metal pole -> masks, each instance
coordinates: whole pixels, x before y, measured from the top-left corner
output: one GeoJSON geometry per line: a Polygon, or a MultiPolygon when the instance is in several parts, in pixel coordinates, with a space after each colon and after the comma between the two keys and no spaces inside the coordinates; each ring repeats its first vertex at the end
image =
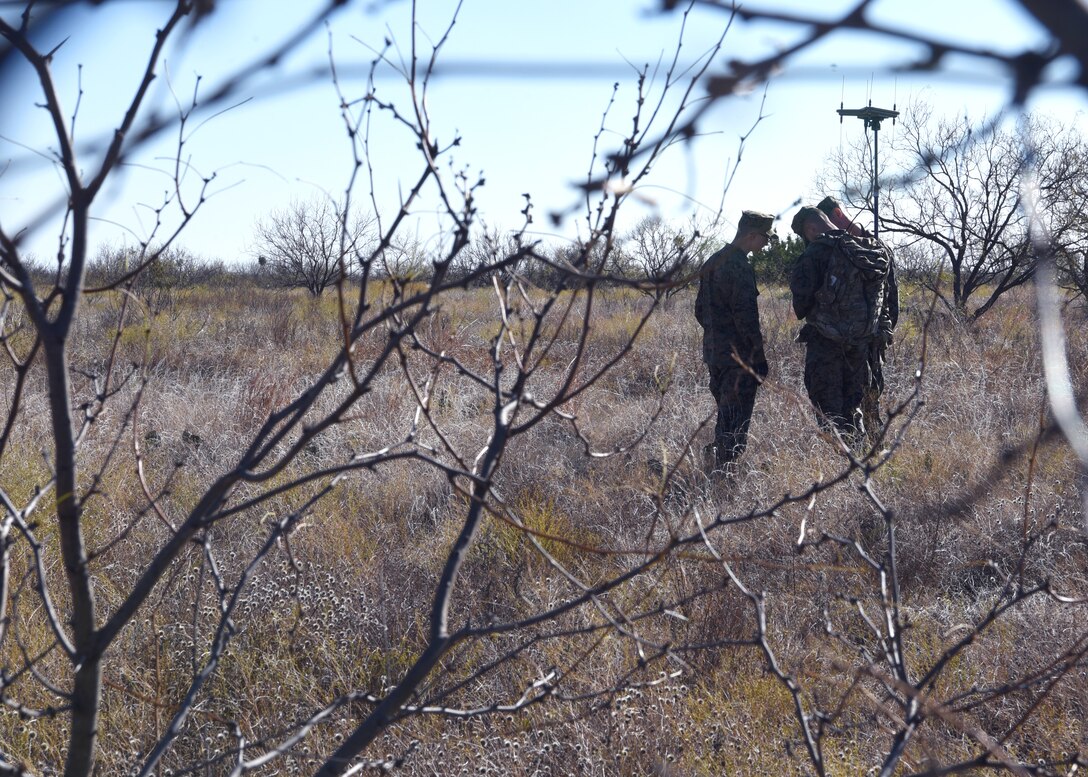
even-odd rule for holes
{"type": "Polygon", "coordinates": [[[878,238],[879,230],[879,178],[878,155],[878,141],[880,124],[883,119],[891,118],[894,124],[896,118],[899,114],[895,108],[891,109],[874,108],[870,102],[869,106],[861,109],[844,109],[841,104],[838,110],[841,124],[843,116],[855,116],[864,120],[866,129],[872,127],[874,134],[874,141],[872,179],[873,203],[873,236],[878,238]]]}
{"type": "Polygon", "coordinates": [[[874,141],[872,182],[873,180],[873,235],[874,239],[878,239],[879,235],[879,189],[878,142],[880,125],[879,120],[873,120],[873,125],[874,141]]]}

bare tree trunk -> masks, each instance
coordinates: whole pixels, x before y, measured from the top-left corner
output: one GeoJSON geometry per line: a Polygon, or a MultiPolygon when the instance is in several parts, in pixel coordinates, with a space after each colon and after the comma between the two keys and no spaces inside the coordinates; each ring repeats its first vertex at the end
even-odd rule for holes
{"type": "Polygon", "coordinates": [[[71,739],[65,773],[66,777],[77,777],[90,774],[96,747],[101,677],[95,630],[96,610],[81,527],[82,509],[78,489],[75,437],[71,408],[70,382],[66,350],[66,337],[59,335],[45,338],[46,366],[49,378],[49,391],[56,474],[56,504],[61,552],[72,602],[71,622],[76,670],[72,687],[71,739]]]}

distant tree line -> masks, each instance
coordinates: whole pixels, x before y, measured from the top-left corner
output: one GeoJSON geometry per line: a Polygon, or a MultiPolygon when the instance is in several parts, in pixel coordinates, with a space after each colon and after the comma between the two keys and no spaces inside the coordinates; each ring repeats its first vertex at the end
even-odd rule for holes
{"type": "MultiPolygon", "coordinates": [[[[373,222],[363,216],[352,219],[348,230],[344,214],[327,201],[316,199],[279,209],[257,225],[250,261],[235,263],[201,257],[178,245],[164,247],[103,244],[88,264],[88,282],[91,287],[123,285],[144,298],[166,299],[172,292],[213,282],[250,282],[269,287],[300,288],[318,297],[342,279],[359,280],[365,265],[358,258],[374,251],[377,241],[371,231],[373,222]]],[[[475,233],[445,276],[475,286],[490,285],[490,278],[479,271],[498,262],[503,266],[503,282],[513,277],[547,290],[579,286],[578,275],[589,266],[619,282],[645,281],[645,292],[671,296],[689,285],[704,259],[727,242],[714,225],[677,227],[654,215],[641,220],[627,233],[620,235],[606,255],[598,242],[569,241],[560,243],[528,240],[524,234],[483,226],[475,233]]],[[[392,243],[378,252],[379,259],[365,264],[367,279],[405,283],[432,279],[434,258],[422,243],[408,239],[392,243]]],[[[780,255],[772,251],[764,261],[777,268],[771,276],[782,277],[780,255]]],[[[36,270],[44,278],[48,270],[36,270]]]]}
{"type": "MultiPolygon", "coordinates": [[[[897,136],[883,148],[881,234],[895,249],[901,275],[937,292],[953,309],[974,320],[988,312],[1004,293],[1031,280],[1039,262],[1023,204],[1024,196],[1035,196],[1051,240],[1061,286],[1079,296],[1088,298],[1088,145],[1077,131],[1034,116],[1024,120],[1017,131],[1005,130],[992,123],[935,116],[930,106],[918,102],[903,112],[897,136]],[[1035,170],[1027,188],[1020,186],[1028,170],[1035,170]]],[[[111,285],[131,275],[132,290],[162,305],[180,288],[230,277],[276,287],[303,288],[317,297],[341,279],[358,279],[365,264],[368,280],[429,281],[437,258],[420,240],[401,237],[379,248],[374,219],[365,213],[349,212],[330,198],[312,198],[275,211],[255,225],[252,263],[235,267],[198,257],[183,248],[104,246],[90,263],[87,281],[92,285],[111,285]]],[[[628,232],[617,232],[609,246],[596,239],[550,242],[480,224],[445,274],[478,286],[492,281],[479,269],[501,263],[505,281],[513,277],[546,290],[577,287],[586,267],[625,285],[642,282],[647,294],[669,297],[692,284],[702,263],[732,237],[722,218],[676,224],[653,214],[640,219],[628,232]]],[[[861,215],[872,208],[870,136],[832,155],[816,186],[841,197],[847,209],[861,215]]],[[[752,259],[761,284],[787,284],[790,268],[805,246],[799,237],[788,232],[752,259]]]]}
{"type": "MultiPolygon", "coordinates": [[[[902,112],[895,136],[883,146],[880,223],[883,238],[895,249],[901,276],[936,291],[951,309],[973,320],[987,313],[1006,292],[1031,280],[1038,264],[1038,248],[1033,243],[1024,197],[1032,197],[1046,226],[1061,286],[1079,296],[1088,298],[1088,145],[1075,127],[1061,127],[1046,118],[1027,116],[1015,130],[1002,128],[995,120],[972,121],[967,117],[936,116],[930,105],[918,101],[902,112]]],[[[692,283],[702,263],[732,237],[721,217],[677,223],[650,214],[606,245],[599,240],[531,241],[527,234],[480,225],[447,273],[481,285],[491,281],[477,270],[505,257],[504,274],[548,290],[577,286],[586,266],[625,284],[644,282],[647,294],[671,296],[692,283]]],[[[332,200],[315,198],[272,213],[256,226],[253,253],[258,263],[253,277],[268,285],[304,288],[318,296],[342,277],[357,277],[364,257],[377,246],[373,220],[365,214],[347,213],[332,200]]],[[[858,142],[833,154],[815,183],[818,191],[834,192],[855,215],[872,211],[872,139],[868,132],[858,142]]],[[[434,258],[420,241],[402,238],[383,247],[368,268],[369,278],[424,281],[432,277],[434,258]]],[[[753,258],[760,283],[787,284],[791,265],[804,248],[801,239],[789,232],[753,258]]],[[[203,272],[193,258],[170,252],[140,283],[169,285],[173,276],[198,277],[203,272]]],[[[111,259],[115,278],[127,259],[122,252],[111,259]]]]}

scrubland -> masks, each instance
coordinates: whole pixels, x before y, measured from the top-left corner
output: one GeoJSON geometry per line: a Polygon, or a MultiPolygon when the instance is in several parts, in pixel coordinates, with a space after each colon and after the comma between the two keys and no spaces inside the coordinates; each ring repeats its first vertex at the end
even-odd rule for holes
{"type": "MultiPolygon", "coordinates": [[[[676,294],[653,314],[620,364],[560,409],[578,421],[546,420],[505,449],[494,492],[523,526],[491,516],[477,534],[463,568],[450,617],[456,624],[513,621],[554,606],[717,517],[729,518],[702,545],[679,548],[587,609],[459,645],[421,687],[411,704],[424,708],[390,726],[367,755],[409,774],[809,774],[815,771],[799,726],[798,704],[819,736],[828,774],[875,774],[892,745],[900,713],[886,695],[881,626],[895,585],[904,664],[914,682],[940,661],[924,700],[933,710],[907,747],[896,774],[920,773],[989,753],[1063,773],[1088,746],[1085,605],[1059,600],[1088,597],[1088,547],[1076,461],[1049,420],[1031,293],[1012,293],[982,320],[968,325],[909,287],[886,372],[885,412],[892,420],[870,463],[851,470],[846,452],[818,426],[802,389],[803,354],[786,290],[765,287],[759,301],[772,373],[758,396],[748,451],[732,479],[710,477],[696,453],[710,438],[713,415],[690,293],[676,294]],[[887,559],[890,515],[895,527],[894,578],[882,578],[863,558],[887,559]],[[544,677],[551,692],[518,707],[523,692],[544,677]],[[765,640],[780,674],[757,639],[760,614],[746,591],[761,598],[765,640]],[[844,473],[841,480],[802,499],[785,499],[844,473]],[[1049,582],[1048,591],[1011,604],[1017,592],[1049,582]],[[628,633],[669,648],[658,656],[628,633]],[[587,628],[593,618],[615,619],[610,628],[587,628]]],[[[125,774],[162,735],[219,627],[219,593],[245,579],[229,645],[160,773],[228,774],[241,737],[251,749],[270,746],[334,697],[349,696],[303,741],[257,774],[311,773],[387,689],[402,677],[425,645],[435,583],[463,520],[465,497],[440,470],[409,456],[308,482],[217,525],[187,551],[113,649],[105,679],[100,774],[125,774]],[[251,566],[272,522],[295,512],[302,517],[289,539],[251,566]]],[[[181,291],[157,310],[129,312],[116,348],[132,372],[84,442],[87,535],[102,608],[108,612],[216,474],[234,463],[260,424],[304,389],[340,346],[336,301],[276,290],[224,287],[181,291]]],[[[389,369],[349,418],[324,432],[279,476],[285,482],[387,446],[416,450],[438,444],[400,370],[389,369]]],[[[489,369],[489,342],[498,331],[492,290],[463,290],[445,299],[419,330],[420,340],[476,369],[489,369]]],[[[473,454],[487,443],[494,406],[486,391],[454,369],[434,378],[429,410],[456,448],[473,454]]],[[[0,472],[0,485],[19,500],[48,474],[46,396],[32,389],[0,472]]],[[[63,762],[63,718],[26,719],[0,712],[0,740],[8,754],[51,774],[63,762]]],[[[72,349],[76,384],[97,376],[113,345],[121,296],[88,297],[72,349]]],[[[617,289],[596,298],[587,371],[609,359],[634,331],[649,298],[617,289]]],[[[15,595],[8,617],[21,628],[3,650],[42,657],[40,673],[50,675],[50,635],[35,619],[30,555],[12,558],[15,595]]],[[[1088,345],[1082,307],[1065,311],[1074,389],[1088,387],[1088,345]]],[[[567,325],[537,381],[559,380],[577,328],[567,325]]],[[[359,363],[384,344],[376,333],[356,345],[359,363]]],[[[37,535],[46,546],[59,540],[44,516],[37,535]]],[[[30,677],[4,680],[32,688],[30,677]]]]}

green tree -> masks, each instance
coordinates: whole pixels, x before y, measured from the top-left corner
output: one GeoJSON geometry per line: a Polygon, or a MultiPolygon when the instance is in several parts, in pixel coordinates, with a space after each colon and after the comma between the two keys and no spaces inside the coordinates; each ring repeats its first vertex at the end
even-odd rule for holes
{"type": "Polygon", "coordinates": [[[753,257],[757,280],[762,284],[774,285],[788,283],[790,273],[794,263],[804,249],[804,241],[798,236],[790,232],[784,240],[780,238],[772,241],[760,252],[753,257]]]}

